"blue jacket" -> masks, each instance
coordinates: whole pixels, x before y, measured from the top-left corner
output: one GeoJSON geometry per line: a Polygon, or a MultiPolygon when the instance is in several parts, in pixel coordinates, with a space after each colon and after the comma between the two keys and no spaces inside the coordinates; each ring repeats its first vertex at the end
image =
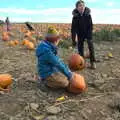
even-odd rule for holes
{"type": "Polygon", "coordinates": [[[48,41],[44,41],[42,42],[38,45],[36,50],[37,62],[38,73],[41,78],[44,79],[51,75],[52,74],[56,72],[60,72],[64,74],[68,79],[69,80],[70,80],[72,76],[72,72],[69,69],[57,55],[57,47],[53,44],[48,41]]]}

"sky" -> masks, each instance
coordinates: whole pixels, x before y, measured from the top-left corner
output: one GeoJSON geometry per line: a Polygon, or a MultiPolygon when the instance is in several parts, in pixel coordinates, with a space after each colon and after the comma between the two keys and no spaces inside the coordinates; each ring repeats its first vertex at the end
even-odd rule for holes
{"type": "MultiPolygon", "coordinates": [[[[11,22],[27,22],[25,21],[34,22],[41,22],[58,23],[71,23],[72,19],[72,11],[75,7],[75,2],[76,4],[77,0],[0,0],[0,20],[6,20],[4,19],[8,16],[11,22]]],[[[86,4],[85,5],[91,9],[91,13],[94,25],[95,24],[120,24],[120,0],[84,0],[86,4]]]]}

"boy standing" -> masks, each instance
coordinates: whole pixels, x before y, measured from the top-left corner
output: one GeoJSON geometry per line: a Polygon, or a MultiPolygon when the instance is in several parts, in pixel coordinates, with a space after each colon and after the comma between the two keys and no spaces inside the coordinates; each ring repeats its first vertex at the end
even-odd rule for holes
{"type": "Polygon", "coordinates": [[[92,34],[93,26],[92,19],[90,13],[90,9],[86,7],[85,6],[85,5],[84,1],[81,0],[77,2],[76,5],[76,9],[73,10],[72,15],[73,13],[72,26],[71,32],[72,34],[72,38],[73,46],[76,46],[76,42],[75,39],[77,34],[78,42],[78,50],[80,55],[84,57],[84,42],[86,38],[87,40],[90,56],[90,68],[94,69],[96,68],[95,59],[94,48],[92,40],[92,34]]]}

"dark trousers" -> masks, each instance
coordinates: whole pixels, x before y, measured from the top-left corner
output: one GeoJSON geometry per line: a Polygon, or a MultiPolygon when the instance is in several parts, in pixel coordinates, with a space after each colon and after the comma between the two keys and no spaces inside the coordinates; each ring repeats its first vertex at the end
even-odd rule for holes
{"type": "MultiPolygon", "coordinates": [[[[90,61],[92,64],[95,60],[95,56],[94,49],[93,41],[91,39],[87,39],[87,42],[90,55],[90,61]]],[[[83,39],[78,36],[78,51],[80,55],[84,57],[84,43],[85,39],[83,39]]]]}

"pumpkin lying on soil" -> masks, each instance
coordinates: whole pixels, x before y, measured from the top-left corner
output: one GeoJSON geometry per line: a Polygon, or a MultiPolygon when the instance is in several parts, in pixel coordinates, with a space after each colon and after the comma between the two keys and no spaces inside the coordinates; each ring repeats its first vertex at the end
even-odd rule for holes
{"type": "Polygon", "coordinates": [[[22,45],[27,45],[29,42],[29,40],[25,39],[22,41],[22,45]]]}
{"type": "Polygon", "coordinates": [[[30,42],[29,41],[27,45],[26,45],[28,49],[33,50],[34,50],[35,46],[34,47],[34,43],[30,42]]]}
{"type": "Polygon", "coordinates": [[[16,40],[14,41],[15,45],[18,45],[20,43],[18,42],[20,41],[16,40]]]}
{"type": "Polygon", "coordinates": [[[8,88],[12,83],[12,76],[9,74],[0,74],[0,90],[4,90],[3,91],[6,89],[8,89],[8,88]]]}
{"type": "Polygon", "coordinates": [[[81,70],[85,68],[85,61],[83,57],[78,54],[72,54],[74,55],[70,56],[69,61],[69,66],[71,70],[81,70]]]}
{"type": "Polygon", "coordinates": [[[12,41],[8,42],[8,45],[11,46],[15,46],[15,44],[16,46],[15,41],[12,41]]]}
{"type": "Polygon", "coordinates": [[[10,39],[9,34],[8,36],[8,32],[3,32],[2,36],[2,40],[5,41],[9,41],[10,39]]]}

